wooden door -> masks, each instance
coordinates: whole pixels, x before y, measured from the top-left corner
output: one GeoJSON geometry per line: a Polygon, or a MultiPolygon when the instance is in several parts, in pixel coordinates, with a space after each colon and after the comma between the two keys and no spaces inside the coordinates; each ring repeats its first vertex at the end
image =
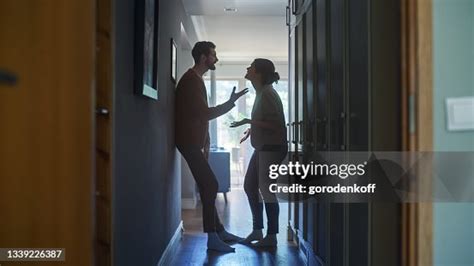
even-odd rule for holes
{"type": "MultiPolygon", "coordinates": [[[[93,144],[94,121],[93,110],[95,50],[95,1],[71,0],[66,1],[38,0],[31,1],[1,0],[0,5],[0,69],[8,71],[17,77],[17,84],[0,85],[0,248],[66,248],[66,262],[60,265],[91,265],[93,261],[93,144]]],[[[50,262],[25,262],[20,265],[55,265],[50,262]]]]}
{"type": "Polygon", "coordinates": [[[113,72],[112,61],[113,55],[112,36],[113,32],[112,27],[112,0],[97,0],[96,45],[96,56],[97,60],[96,71],[96,101],[95,105],[96,111],[96,147],[95,151],[96,173],[95,177],[96,195],[95,207],[96,249],[95,257],[96,265],[105,266],[112,265],[112,212],[112,190],[111,186],[112,180],[112,146],[113,116],[113,84],[112,86],[113,72]]]}

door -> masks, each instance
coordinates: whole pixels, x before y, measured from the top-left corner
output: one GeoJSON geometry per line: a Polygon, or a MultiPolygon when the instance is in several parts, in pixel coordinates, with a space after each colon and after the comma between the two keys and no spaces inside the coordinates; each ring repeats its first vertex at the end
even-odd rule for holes
{"type": "MultiPolygon", "coordinates": [[[[294,156],[293,155],[297,153],[296,130],[296,89],[295,84],[296,64],[296,32],[294,28],[291,23],[294,17],[290,15],[291,13],[292,0],[289,0],[288,6],[287,21],[289,40],[288,47],[289,45],[289,74],[288,78],[289,94],[289,120],[287,124],[288,130],[289,160],[293,160],[294,156]]],[[[288,227],[289,239],[292,240],[293,238],[293,233],[292,228],[296,227],[295,215],[296,211],[295,210],[296,206],[295,202],[295,195],[289,195],[288,214],[289,219],[288,223],[288,227]]]]}
{"type": "MultiPolygon", "coordinates": [[[[399,99],[400,88],[398,84],[399,77],[398,35],[392,33],[388,39],[383,33],[390,32],[398,32],[399,18],[397,14],[398,4],[395,0],[388,4],[377,1],[357,0],[317,0],[308,2],[301,10],[301,20],[296,19],[295,28],[296,35],[295,56],[296,61],[295,98],[296,121],[303,121],[304,128],[296,136],[302,146],[302,162],[313,160],[312,153],[328,151],[334,152],[400,150],[399,99]],[[311,123],[314,115],[315,123],[311,123]],[[310,145],[315,140],[315,146],[310,145]]],[[[326,265],[350,265],[356,263],[363,265],[397,264],[400,260],[400,225],[399,205],[395,204],[341,203],[313,202],[309,204],[295,203],[295,228],[302,232],[297,235],[300,244],[311,245],[316,254],[326,265]]],[[[303,247],[303,253],[309,249],[303,247]]]]}
{"type": "MultiPolygon", "coordinates": [[[[93,261],[93,146],[94,119],[93,112],[95,49],[95,1],[74,0],[62,1],[40,0],[31,1],[1,0],[0,5],[0,70],[9,73],[17,78],[17,82],[0,83],[0,248],[65,248],[67,265],[91,265],[93,261]]],[[[51,265],[51,262],[26,262],[21,265],[51,265]]]]}
{"type": "MultiPolygon", "coordinates": [[[[314,32],[315,60],[314,68],[316,69],[315,90],[315,151],[319,151],[324,152],[328,151],[329,145],[329,105],[327,100],[329,96],[329,72],[328,68],[329,62],[329,42],[328,38],[329,30],[329,26],[327,12],[328,4],[327,0],[317,0],[313,5],[314,12],[313,13],[315,24],[314,32]]],[[[330,225],[329,213],[330,203],[325,202],[315,203],[315,210],[313,213],[314,230],[313,235],[314,235],[313,246],[315,253],[324,261],[329,261],[330,225]]]]}
{"type": "Polygon", "coordinates": [[[112,84],[113,74],[112,60],[113,56],[112,47],[112,1],[110,0],[97,0],[96,41],[96,57],[97,61],[95,79],[96,83],[95,88],[96,128],[95,171],[95,184],[96,188],[95,195],[95,226],[96,230],[95,239],[95,257],[96,265],[105,266],[112,265],[112,211],[112,191],[111,187],[112,179],[112,166],[113,158],[112,154],[113,106],[113,88],[112,84]]]}
{"type": "MultiPolygon", "coordinates": [[[[303,127],[305,122],[305,110],[306,88],[306,67],[305,50],[306,46],[305,39],[305,26],[304,14],[296,28],[296,72],[296,94],[295,92],[296,107],[295,116],[296,120],[295,124],[296,130],[296,144],[295,161],[304,162],[305,147],[303,146],[305,136],[303,127]]],[[[304,237],[306,230],[306,210],[307,205],[300,196],[296,203],[295,209],[299,216],[296,218],[298,230],[302,237],[304,237]]]]}

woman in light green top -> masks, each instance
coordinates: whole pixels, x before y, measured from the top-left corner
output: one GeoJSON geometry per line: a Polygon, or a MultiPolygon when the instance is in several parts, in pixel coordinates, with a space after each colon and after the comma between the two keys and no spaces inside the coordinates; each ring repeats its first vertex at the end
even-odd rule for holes
{"type": "Polygon", "coordinates": [[[279,75],[275,70],[274,64],[270,60],[258,58],[247,69],[246,79],[250,80],[256,91],[256,96],[251,115],[251,119],[247,118],[237,122],[232,122],[231,127],[236,127],[250,123],[250,127],[246,132],[241,142],[246,140],[250,135],[252,145],[255,149],[248,166],[244,183],[244,188],[248,198],[253,218],[253,230],[242,243],[252,244],[252,241],[259,241],[253,246],[277,246],[276,234],[278,233],[279,222],[278,224],[279,210],[278,200],[275,195],[269,191],[269,185],[274,181],[269,178],[268,170],[271,164],[279,164],[285,158],[288,149],[287,144],[287,135],[283,107],[281,100],[277,92],[273,88],[272,83],[279,81],[279,75]],[[264,239],[262,231],[263,227],[263,204],[264,202],[267,215],[268,227],[267,234],[264,239]]]}

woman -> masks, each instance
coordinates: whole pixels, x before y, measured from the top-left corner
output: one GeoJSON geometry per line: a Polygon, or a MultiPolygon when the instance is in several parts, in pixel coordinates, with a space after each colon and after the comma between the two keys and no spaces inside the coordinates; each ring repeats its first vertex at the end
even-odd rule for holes
{"type": "Polygon", "coordinates": [[[269,191],[269,186],[272,181],[269,177],[268,172],[270,164],[279,164],[285,157],[287,153],[287,137],[283,107],[281,100],[277,92],[273,88],[272,83],[279,81],[279,75],[275,70],[274,64],[270,60],[258,58],[247,68],[246,79],[250,80],[256,91],[256,96],[251,115],[251,119],[247,118],[237,122],[232,122],[231,127],[236,127],[250,123],[250,128],[245,132],[241,142],[246,140],[250,136],[252,146],[255,149],[250,161],[248,167],[245,177],[244,188],[247,195],[253,218],[253,231],[241,242],[249,244],[256,240],[258,241],[254,246],[277,246],[277,241],[276,237],[279,227],[279,207],[277,199],[275,195],[269,191]],[[264,202],[268,223],[267,235],[263,238],[262,230],[263,228],[263,204],[264,202]]]}

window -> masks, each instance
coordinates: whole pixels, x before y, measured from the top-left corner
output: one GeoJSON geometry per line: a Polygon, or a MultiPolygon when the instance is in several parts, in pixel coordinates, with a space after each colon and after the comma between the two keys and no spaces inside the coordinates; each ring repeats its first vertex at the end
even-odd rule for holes
{"type": "MultiPolygon", "coordinates": [[[[211,145],[213,142],[218,147],[223,148],[231,153],[231,184],[235,186],[241,186],[246,168],[253,152],[249,139],[244,144],[239,144],[245,130],[251,126],[247,125],[236,128],[229,128],[231,122],[251,117],[251,112],[255,99],[256,93],[250,81],[240,80],[240,84],[245,84],[245,88],[249,88],[249,92],[238,100],[235,107],[229,112],[210,122],[211,145]]],[[[243,88],[239,88],[239,80],[232,80],[216,80],[215,101],[216,105],[226,102],[229,98],[234,86],[237,87],[237,92],[243,88]]],[[[278,93],[282,101],[286,121],[288,121],[288,80],[282,80],[277,84],[272,85],[278,93]]],[[[206,78],[205,83],[209,99],[210,106],[212,105],[210,80],[206,78]]]]}

